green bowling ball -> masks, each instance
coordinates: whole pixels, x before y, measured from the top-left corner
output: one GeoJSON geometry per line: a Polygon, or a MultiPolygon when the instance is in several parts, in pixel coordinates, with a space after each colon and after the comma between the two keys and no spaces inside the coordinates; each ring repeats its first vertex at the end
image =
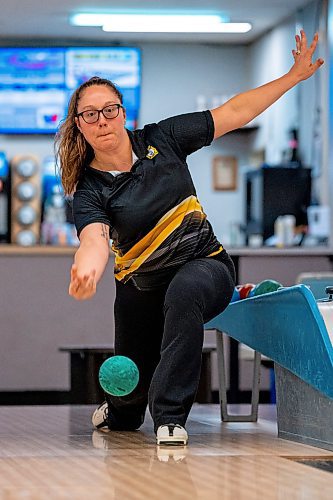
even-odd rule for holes
{"type": "Polygon", "coordinates": [[[264,280],[256,285],[252,291],[252,295],[255,296],[261,295],[272,292],[277,291],[280,287],[284,286],[282,284],[274,280],[269,279],[265,280],[264,280]]]}
{"type": "Polygon", "coordinates": [[[102,388],[108,394],[116,396],[125,396],[131,393],[137,385],[139,381],[139,371],[136,364],[128,357],[116,355],[118,356],[113,356],[104,361],[99,370],[99,381],[102,388]]]}

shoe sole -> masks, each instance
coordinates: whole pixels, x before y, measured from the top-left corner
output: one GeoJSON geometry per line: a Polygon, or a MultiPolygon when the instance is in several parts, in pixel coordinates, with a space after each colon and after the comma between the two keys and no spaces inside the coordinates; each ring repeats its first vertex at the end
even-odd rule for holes
{"type": "Polygon", "coordinates": [[[173,445],[175,446],[180,445],[184,446],[187,445],[189,439],[173,437],[171,438],[157,438],[157,445],[173,445]]]}
{"type": "Polygon", "coordinates": [[[93,426],[96,430],[100,430],[107,429],[108,431],[108,426],[106,422],[103,422],[103,423],[96,425],[97,424],[93,424],[93,426]]]}

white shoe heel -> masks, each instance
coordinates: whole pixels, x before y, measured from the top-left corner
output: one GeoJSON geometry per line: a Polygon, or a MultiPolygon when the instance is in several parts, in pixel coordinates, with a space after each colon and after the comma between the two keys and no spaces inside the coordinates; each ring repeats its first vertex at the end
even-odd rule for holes
{"type": "Polygon", "coordinates": [[[188,435],[184,427],[183,427],[178,424],[165,424],[158,427],[157,432],[157,445],[183,445],[181,446],[187,445],[188,441],[188,435]]]}

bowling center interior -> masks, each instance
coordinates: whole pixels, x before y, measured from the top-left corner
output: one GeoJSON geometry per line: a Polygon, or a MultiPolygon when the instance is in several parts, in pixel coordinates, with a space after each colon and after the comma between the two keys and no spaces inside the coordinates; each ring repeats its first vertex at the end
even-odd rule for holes
{"type": "MultiPolygon", "coordinates": [[[[163,0],[154,6],[149,1],[81,2],[75,0],[48,2],[33,0],[27,6],[18,0],[0,1],[4,20],[0,35],[0,334],[0,499],[140,499],[332,500],[333,482],[333,6],[333,0],[254,1],[199,2],[163,0]],[[143,425],[136,431],[109,431],[95,429],[90,418],[109,388],[108,371],[100,372],[102,364],[114,358],[115,256],[110,244],[110,258],[94,297],[81,302],[68,295],[71,265],[79,244],[73,216],[73,197],[64,193],[55,156],[55,134],[66,115],[69,98],[81,83],[98,74],[115,82],[123,92],[127,129],[132,130],[181,114],[217,108],[236,95],[285,75],[292,65],[295,36],[303,28],[310,43],[316,31],[320,37],[313,58],[322,57],[326,62],[311,78],[298,84],[248,124],[228,133],[186,158],[197,195],[217,238],[230,255],[236,270],[236,284],[231,302],[225,311],[205,324],[200,383],[186,426],[190,441],[185,446],[157,445],[151,416],[147,408],[143,425]],[[220,16],[220,23],[238,24],[239,31],[210,30],[205,15],[220,16]],[[196,17],[194,28],[185,26],[185,15],[196,17]],[[160,25],[159,17],[183,15],[180,21],[175,17],[160,25]],[[125,15],[130,13],[132,25],[125,26],[125,15]]],[[[137,384],[140,374],[131,366],[131,376],[137,384]]]]}

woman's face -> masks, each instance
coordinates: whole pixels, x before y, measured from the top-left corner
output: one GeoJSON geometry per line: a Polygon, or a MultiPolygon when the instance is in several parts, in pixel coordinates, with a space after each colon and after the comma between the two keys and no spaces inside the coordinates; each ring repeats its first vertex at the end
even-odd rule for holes
{"type": "MultiPolygon", "coordinates": [[[[125,127],[126,114],[124,109],[120,108],[118,117],[110,119],[105,118],[103,114],[99,112],[99,118],[97,122],[89,124],[85,122],[82,116],[76,117],[75,120],[77,126],[87,141],[95,151],[102,151],[113,150],[121,144],[121,141],[127,138],[127,134],[125,127]]],[[[105,85],[94,85],[83,90],[79,99],[77,107],[77,114],[89,110],[101,110],[107,106],[113,104],[121,104],[118,96],[113,92],[111,88],[105,85]]]]}

